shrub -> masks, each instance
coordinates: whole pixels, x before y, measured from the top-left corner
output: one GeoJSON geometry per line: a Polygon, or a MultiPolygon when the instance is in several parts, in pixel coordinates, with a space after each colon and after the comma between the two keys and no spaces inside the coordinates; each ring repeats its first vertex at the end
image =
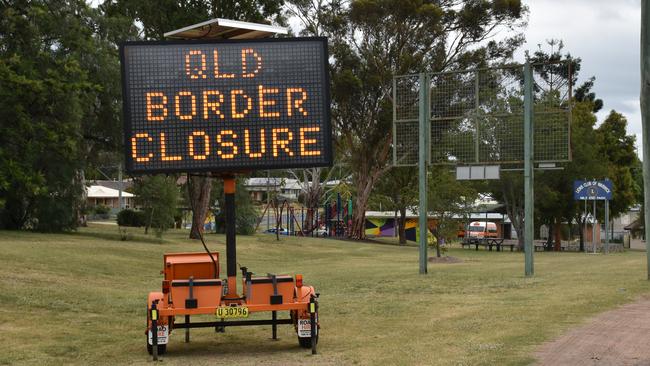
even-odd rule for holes
{"type": "Polygon", "coordinates": [[[146,221],[144,212],[140,211],[136,211],[129,209],[124,209],[118,213],[117,218],[117,222],[119,226],[134,227],[141,227],[145,225],[146,221]]]}
{"type": "Polygon", "coordinates": [[[101,204],[94,207],[93,210],[96,215],[105,215],[109,214],[110,210],[110,208],[104,205],[101,205],[101,204]]]}
{"type": "Polygon", "coordinates": [[[145,214],[144,226],[146,235],[150,226],[154,229],[156,236],[161,237],[164,231],[174,227],[174,217],[177,213],[177,209],[179,196],[179,190],[176,184],[176,180],[173,176],[155,175],[141,178],[135,181],[134,192],[136,195],[136,203],[141,205],[145,214]]]}

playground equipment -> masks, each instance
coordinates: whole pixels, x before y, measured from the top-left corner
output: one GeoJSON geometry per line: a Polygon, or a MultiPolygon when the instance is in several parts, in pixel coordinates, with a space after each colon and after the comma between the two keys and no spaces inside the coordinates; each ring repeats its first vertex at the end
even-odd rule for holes
{"type": "Polygon", "coordinates": [[[347,237],[352,215],[352,199],[348,200],[346,205],[343,205],[340,195],[337,195],[337,200],[325,203],[322,208],[318,207],[311,208],[299,207],[292,207],[290,203],[286,200],[280,202],[276,200],[271,200],[265,207],[257,222],[256,231],[257,231],[265,218],[267,219],[266,226],[266,232],[271,233],[275,233],[278,237],[281,235],[304,236],[321,237],[347,237]]]}

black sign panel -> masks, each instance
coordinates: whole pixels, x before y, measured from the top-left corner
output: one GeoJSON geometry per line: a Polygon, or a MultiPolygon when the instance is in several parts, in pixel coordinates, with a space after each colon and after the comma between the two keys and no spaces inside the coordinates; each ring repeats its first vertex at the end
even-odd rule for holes
{"type": "Polygon", "coordinates": [[[263,40],[215,41],[127,42],[120,46],[124,102],[126,170],[131,173],[210,171],[214,172],[321,166],[331,165],[332,158],[330,116],[329,85],[327,70],[327,43],[325,38],[284,38],[263,40]]]}

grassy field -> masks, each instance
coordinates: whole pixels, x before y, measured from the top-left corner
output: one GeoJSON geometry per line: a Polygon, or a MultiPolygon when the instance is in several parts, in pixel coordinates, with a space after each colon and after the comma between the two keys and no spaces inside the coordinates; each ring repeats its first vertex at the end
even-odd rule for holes
{"type": "MultiPolygon", "coordinates": [[[[523,254],[452,249],[448,254],[465,260],[457,264],[431,264],[428,276],[417,275],[417,248],[307,238],[284,238],[278,243],[272,234],[238,238],[238,261],[256,273],[303,273],[306,283],[313,284],[321,294],[321,337],[318,356],[298,347],[292,327],[279,327],[279,341],[271,341],[269,327],[229,328],[225,334],[216,334],[210,329],[193,330],[192,343],[184,344],[182,331],[173,333],[163,364],[252,364],[279,365],[305,364],[364,365],[524,365],[533,361],[530,355],[537,346],[592,315],[636,299],[650,292],[650,284],[645,279],[645,253],[630,252],[605,256],[574,253],[535,253],[536,277],[529,279],[523,278],[523,254]]],[[[171,231],[162,243],[136,235],[132,241],[120,241],[115,226],[94,226],[73,234],[51,235],[0,231],[0,364],[77,365],[110,364],[145,364],[151,361],[145,350],[145,301],[147,292],[160,289],[163,252],[200,251],[200,244],[185,239],[187,232],[171,231]]],[[[206,238],[210,247],[225,254],[222,236],[210,235],[206,238]]]]}

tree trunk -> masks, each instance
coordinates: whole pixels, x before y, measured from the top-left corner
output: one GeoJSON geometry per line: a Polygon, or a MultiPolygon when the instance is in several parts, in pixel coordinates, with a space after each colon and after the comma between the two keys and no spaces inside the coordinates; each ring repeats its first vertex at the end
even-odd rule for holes
{"type": "Polygon", "coordinates": [[[561,242],[562,238],[561,233],[561,224],[556,218],[555,222],[556,221],[554,225],[555,226],[554,231],[554,250],[557,251],[561,251],[561,242]]]}
{"type": "Polygon", "coordinates": [[[436,236],[435,234],[436,240],[436,247],[435,245],[436,251],[436,255],[439,259],[441,256],[441,251],[440,246],[441,238],[442,236],[438,234],[436,236]]]}
{"type": "Polygon", "coordinates": [[[309,235],[313,230],[317,229],[318,225],[317,223],[314,223],[314,210],[316,210],[319,208],[309,208],[309,205],[306,212],[306,214],[303,219],[303,227],[302,227],[304,235],[309,235]]]}
{"type": "Polygon", "coordinates": [[[365,239],[365,213],[370,195],[372,187],[373,180],[368,180],[365,184],[361,184],[362,189],[358,190],[357,196],[355,202],[355,210],[353,210],[352,220],[351,227],[349,231],[350,237],[359,240],[365,239]]]}
{"type": "Polygon", "coordinates": [[[403,207],[399,209],[400,215],[398,225],[399,245],[405,245],[406,243],[405,231],[406,213],[406,209],[407,208],[403,207]]]}
{"type": "Polygon", "coordinates": [[[200,239],[203,233],[205,220],[209,209],[212,184],[212,178],[203,176],[190,176],[188,183],[189,198],[191,202],[190,206],[192,210],[192,224],[189,239],[200,239]]]}
{"type": "Polygon", "coordinates": [[[149,214],[149,217],[145,226],[145,229],[144,234],[147,235],[148,235],[149,228],[152,226],[153,216],[154,209],[152,207],[151,210],[149,214]]]}
{"type": "Polygon", "coordinates": [[[553,248],[554,228],[555,230],[553,220],[549,220],[547,224],[548,226],[548,237],[545,246],[545,250],[549,251],[553,248]]]}

